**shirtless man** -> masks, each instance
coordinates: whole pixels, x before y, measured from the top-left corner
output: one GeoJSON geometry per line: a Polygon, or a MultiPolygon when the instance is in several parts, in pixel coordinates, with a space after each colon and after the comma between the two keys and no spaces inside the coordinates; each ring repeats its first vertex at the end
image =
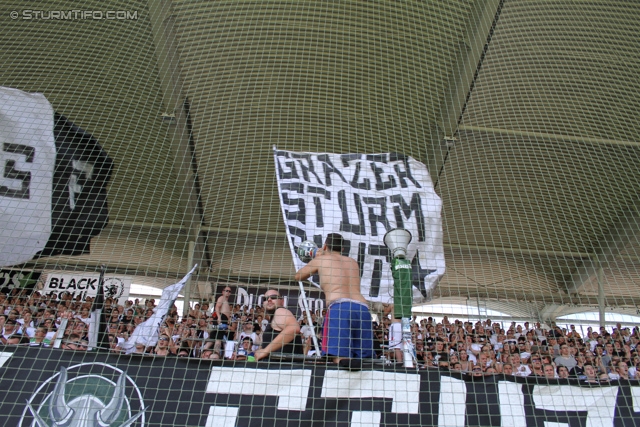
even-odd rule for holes
{"type": "MultiPolygon", "coordinates": [[[[218,325],[229,325],[231,320],[232,315],[232,311],[231,306],[229,302],[229,298],[231,294],[231,288],[225,286],[223,293],[217,300],[215,307],[215,312],[217,317],[217,321],[218,325]]],[[[219,329],[225,329],[224,327],[219,329]]]]}
{"type": "Polygon", "coordinates": [[[223,340],[231,328],[232,310],[229,300],[231,293],[231,288],[225,285],[222,295],[217,300],[214,309],[217,318],[218,330],[214,333],[211,334],[211,338],[218,340],[223,340]]]}
{"type": "Polygon", "coordinates": [[[360,284],[359,267],[355,260],[340,254],[344,243],[341,234],[331,233],[327,237],[324,245],[315,258],[297,272],[295,276],[295,281],[304,281],[318,272],[320,279],[320,286],[325,295],[328,310],[325,318],[322,347],[324,353],[334,357],[333,362],[338,363],[341,358],[373,358],[373,338],[372,321],[367,302],[360,292],[360,284]]]}
{"type": "Polygon", "coordinates": [[[296,318],[289,310],[283,307],[283,300],[278,291],[270,288],[265,294],[263,302],[265,313],[271,315],[271,321],[267,326],[263,334],[261,348],[254,353],[255,360],[260,360],[268,357],[273,352],[277,352],[293,354],[303,354],[303,346],[300,335],[300,327],[296,318]]]}

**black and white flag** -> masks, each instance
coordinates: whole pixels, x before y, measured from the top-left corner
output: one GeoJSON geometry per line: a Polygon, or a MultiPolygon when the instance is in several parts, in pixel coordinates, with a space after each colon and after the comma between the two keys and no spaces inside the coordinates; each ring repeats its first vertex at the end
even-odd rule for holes
{"type": "Polygon", "coordinates": [[[29,94],[16,89],[0,87],[0,241],[11,243],[0,246],[0,266],[8,266],[27,262],[35,257],[57,255],[77,255],[89,252],[90,238],[99,234],[108,222],[108,213],[106,191],[113,163],[95,138],[69,121],[65,117],[54,112],[51,105],[41,93],[29,94]]]}
{"type": "MultiPolygon", "coordinates": [[[[386,232],[395,228],[404,228],[411,232],[412,238],[408,248],[408,259],[412,259],[412,278],[414,302],[422,302],[430,299],[432,292],[445,271],[441,209],[441,200],[435,192],[426,166],[411,157],[396,153],[370,154],[349,154],[307,153],[278,150],[273,147],[280,200],[296,271],[305,265],[295,254],[295,249],[303,240],[313,240],[320,248],[329,233],[341,233],[347,245],[343,252],[357,261],[360,268],[362,294],[368,301],[393,302],[393,280],[390,268],[390,253],[382,240],[386,232]]],[[[318,277],[310,279],[318,286],[318,277]]]]}
{"type": "Polygon", "coordinates": [[[153,314],[146,320],[138,325],[128,339],[122,346],[123,350],[128,354],[132,353],[135,349],[136,344],[143,344],[147,347],[156,346],[159,336],[160,327],[170,309],[189,279],[197,268],[197,264],[177,283],[169,286],[163,289],[159,303],[154,309],[153,314]]]}

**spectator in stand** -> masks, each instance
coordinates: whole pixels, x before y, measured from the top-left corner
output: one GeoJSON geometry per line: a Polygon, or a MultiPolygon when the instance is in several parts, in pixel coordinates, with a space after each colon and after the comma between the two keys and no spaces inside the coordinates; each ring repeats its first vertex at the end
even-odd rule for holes
{"type": "Polygon", "coordinates": [[[146,346],[144,343],[140,342],[136,342],[135,345],[134,351],[130,354],[145,354],[146,352],[146,346]]]}
{"type": "Polygon", "coordinates": [[[478,365],[474,365],[471,370],[472,376],[476,377],[480,377],[484,375],[484,371],[482,366],[478,365]]]}
{"type": "Polygon", "coordinates": [[[597,372],[594,366],[590,364],[585,364],[584,369],[584,374],[586,382],[593,383],[597,383],[598,381],[597,372]]]}
{"type": "Polygon", "coordinates": [[[511,359],[511,363],[513,367],[513,375],[518,376],[527,376],[531,375],[531,370],[528,365],[521,364],[521,359],[519,354],[512,354],[511,359]]]}
{"type": "Polygon", "coordinates": [[[611,365],[611,361],[614,354],[614,347],[612,342],[606,342],[604,348],[604,353],[602,356],[602,364],[603,364],[605,368],[607,368],[611,365]]]}
{"type": "Polygon", "coordinates": [[[230,327],[231,319],[233,315],[230,300],[232,289],[228,286],[224,286],[222,295],[217,299],[215,307],[215,312],[219,330],[225,330],[230,327]]]}
{"type": "Polygon", "coordinates": [[[277,290],[271,289],[265,292],[263,305],[266,313],[270,315],[272,320],[267,329],[263,334],[263,343],[261,348],[255,352],[255,359],[260,360],[268,357],[273,352],[291,353],[302,354],[304,349],[300,335],[300,327],[294,315],[288,309],[284,308],[282,298],[277,290]]]}
{"type": "Polygon", "coordinates": [[[5,322],[4,328],[0,337],[0,341],[6,345],[9,338],[14,335],[22,335],[18,333],[19,329],[18,330],[18,325],[15,319],[8,318],[5,322]]]}
{"type": "Polygon", "coordinates": [[[237,361],[246,360],[254,361],[253,341],[249,336],[245,336],[242,340],[239,347],[237,348],[232,357],[233,360],[239,360],[237,361]]]}
{"type": "MultiPolygon", "coordinates": [[[[240,333],[238,339],[238,340],[241,344],[246,337],[251,338],[252,346],[256,339],[257,336],[254,330],[254,324],[250,320],[246,320],[240,333]]],[[[256,349],[251,348],[252,352],[258,349],[256,349]]]]}
{"type": "Polygon", "coordinates": [[[558,342],[558,340],[556,336],[550,334],[547,339],[548,347],[549,354],[554,358],[560,355],[560,346],[558,342]]]}
{"type": "Polygon", "coordinates": [[[73,350],[79,350],[81,345],[81,341],[80,337],[76,334],[73,334],[73,333],[68,335],[66,339],[62,341],[61,347],[62,349],[73,350]]]}
{"type": "Polygon", "coordinates": [[[35,332],[33,337],[31,337],[29,342],[31,346],[36,346],[51,347],[51,340],[47,338],[47,329],[41,325],[40,327],[35,328],[35,332]]]}
{"type": "Polygon", "coordinates": [[[469,372],[470,372],[474,364],[475,359],[474,357],[474,360],[470,360],[470,356],[467,351],[466,349],[463,349],[459,351],[459,356],[462,369],[462,371],[469,372]]]}
{"type": "Polygon", "coordinates": [[[504,363],[502,367],[502,373],[506,375],[513,375],[513,365],[510,363],[504,363]]]}
{"type": "Polygon", "coordinates": [[[560,348],[560,355],[555,358],[554,361],[555,364],[565,366],[571,371],[577,364],[577,362],[573,355],[570,354],[570,350],[568,344],[563,344],[560,348]]]}
{"type": "Polygon", "coordinates": [[[165,334],[161,334],[158,339],[157,344],[152,351],[151,354],[158,356],[175,356],[175,352],[176,350],[170,337],[165,334]]]}
{"type": "MultiPolygon", "coordinates": [[[[315,354],[315,350],[312,351],[314,330],[313,326],[308,325],[308,323],[306,315],[303,315],[300,321],[300,331],[304,345],[304,354],[309,355],[311,351],[315,354]]],[[[261,333],[265,330],[262,329],[262,316],[258,316],[255,331],[261,333]]],[[[262,343],[258,344],[254,339],[254,345],[260,346],[262,343]]]]}
{"type": "Polygon", "coordinates": [[[6,340],[6,345],[20,345],[29,344],[29,339],[27,336],[20,334],[14,334],[9,336],[6,340]]]}
{"type": "Polygon", "coordinates": [[[548,379],[553,379],[557,378],[555,369],[553,365],[551,364],[545,364],[543,367],[543,376],[548,379]]]}
{"type": "MultiPolygon", "coordinates": [[[[579,377],[584,375],[584,365],[586,362],[586,358],[584,355],[580,354],[576,357],[576,365],[572,368],[567,370],[569,371],[571,376],[575,377],[579,377]]],[[[564,365],[559,365],[562,366],[564,365]]]]}
{"type": "Polygon", "coordinates": [[[31,311],[28,309],[24,309],[21,314],[21,317],[16,320],[17,324],[19,324],[21,332],[30,338],[34,337],[35,333],[35,328],[33,320],[31,311]]]}
{"type": "Polygon", "coordinates": [[[569,371],[566,366],[557,366],[556,371],[557,369],[557,378],[566,379],[570,377],[569,371]]]}
{"type": "Polygon", "coordinates": [[[631,360],[630,362],[629,371],[629,375],[632,379],[636,377],[636,372],[640,372],[640,356],[636,355],[634,355],[631,360]]]}
{"type": "Polygon", "coordinates": [[[544,369],[544,368],[547,364],[543,365],[541,357],[538,355],[533,355],[532,354],[530,367],[532,372],[532,375],[537,376],[546,376],[544,369]]]}
{"type": "Polygon", "coordinates": [[[124,324],[133,324],[134,322],[134,310],[132,309],[128,309],[124,311],[124,315],[121,317],[120,322],[124,324]]]}

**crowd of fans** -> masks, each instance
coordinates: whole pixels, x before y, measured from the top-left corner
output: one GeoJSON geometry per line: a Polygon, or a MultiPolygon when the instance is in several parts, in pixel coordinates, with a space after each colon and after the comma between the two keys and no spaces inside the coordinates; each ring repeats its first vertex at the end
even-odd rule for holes
{"type": "MultiPolygon", "coordinates": [[[[640,379],[640,328],[624,328],[619,324],[610,332],[603,328],[596,330],[588,329],[584,337],[572,326],[567,330],[558,327],[544,328],[538,323],[510,324],[508,328],[489,319],[477,322],[451,321],[445,315],[440,323],[431,318],[411,320],[411,341],[418,367],[454,370],[477,376],[499,374],[553,378],[578,378],[594,383],[622,379],[640,379]]],[[[270,320],[261,307],[250,308],[234,305],[231,321],[222,331],[215,315],[207,303],[201,303],[180,317],[175,306],[171,308],[161,327],[157,344],[150,347],[137,342],[134,353],[212,359],[249,359],[262,342],[262,334],[270,320]]],[[[18,290],[0,294],[0,341],[7,345],[53,346],[55,339],[61,342],[60,348],[78,351],[88,350],[88,326],[93,302],[90,296],[84,299],[65,293],[59,295],[41,295],[38,291],[29,296],[18,290]]],[[[110,351],[119,353],[137,326],[153,314],[155,306],[154,299],[128,301],[122,306],[107,298],[104,310],[107,314],[110,351]]],[[[392,361],[397,354],[388,349],[391,319],[380,316],[381,320],[373,323],[376,356],[392,361]]],[[[305,315],[300,318],[305,354],[315,355],[312,336],[322,337],[323,312],[311,313],[313,325],[308,325],[305,315]]]]}
{"type": "MultiPolygon", "coordinates": [[[[589,327],[584,338],[572,324],[568,330],[555,326],[549,329],[541,327],[541,323],[517,325],[514,321],[506,329],[499,323],[494,323],[489,319],[477,322],[449,321],[445,315],[442,322],[437,323],[431,318],[412,322],[412,337],[418,362],[423,366],[467,372],[473,375],[498,374],[521,376],[536,376],[550,378],[579,378],[591,382],[604,382],[621,379],[640,379],[640,357],[639,352],[640,330],[637,326],[631,330],[618,323],[611,333],[603,327],[596,331],[589,327]]],[[[384,319],[375,332],[378,340],[383,342],[390,323],[390,319],[384,319]]]]}

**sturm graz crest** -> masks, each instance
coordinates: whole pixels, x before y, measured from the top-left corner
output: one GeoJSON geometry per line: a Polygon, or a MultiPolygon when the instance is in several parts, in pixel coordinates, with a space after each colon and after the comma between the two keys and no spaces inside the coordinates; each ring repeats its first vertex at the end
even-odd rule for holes
{"type": "Polygon", "coordinates": [[[123,371],[110,365],[99,363],[86,363],[65,368],[61,367],[60,372],[43,383],[28,401],[19,426],[26,426],[25,420],[34,420],[28,425],[35,427],[128,427],[145,426],[145,411],[141,393],[131,378],[123,371]],[[99,375],[91,372],[98,371],[99,375]]]}
{"type": "Polygon", "coordinates": [[[124,283],[120,279],[116,278],[106,278],[104,281],[104,286],[103,286],[105,298],[111,298],[115,300],[119,299],[123,295],[125,287],[124,283]]]}

